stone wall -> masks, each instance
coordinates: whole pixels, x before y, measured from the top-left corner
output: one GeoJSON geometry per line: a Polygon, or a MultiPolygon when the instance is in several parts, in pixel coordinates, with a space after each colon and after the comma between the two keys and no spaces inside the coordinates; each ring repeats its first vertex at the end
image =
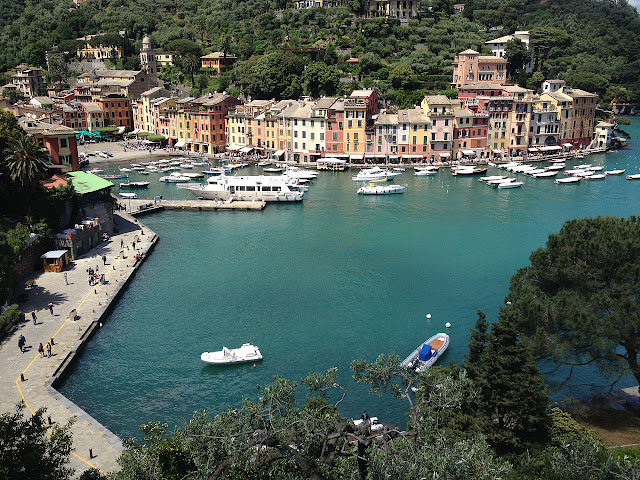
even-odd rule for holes
{"type": "Polygon", "coordinates": [[[79,207],[79,224],[82,220],[98,218],[103,232],[111,236],[113,232],[114,225],[112,205],[112,199],[109,192],[105,190],[82,195],[79,207]]]}

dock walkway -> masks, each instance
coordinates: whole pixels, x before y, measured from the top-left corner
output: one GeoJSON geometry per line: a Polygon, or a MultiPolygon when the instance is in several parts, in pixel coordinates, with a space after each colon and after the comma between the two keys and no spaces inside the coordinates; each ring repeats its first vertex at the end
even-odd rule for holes
{"type": "Polygon", "coordinates": [[[266,201],[241,201],[223,202],[211,200],[161,200],[158,202],[151,200],[139,199],[125,200],[118,198],[121,204],[125,205],[128,211],[132,216],[137,217],[165,210],[181,210],[204,211],[260,211],[265,209],[266,201]]]}
{"type": "MultiPolygon", "coordinates": [[[[25,401],[29,411],[33,413],[43,407],[47,409],[43,419],[45,424],[64,425],[72,418],[76,420],[72,427],[73,447],[70,464],[76,471],[76,476],[91,467],[106,472],[118,470],[117,460],[124,448],[119,438],[55,389],[87,342],[107,318],[113,303],[124,290],[143,260],[135,261],[134,256],[138,250],[146,257],[157,241],[156,234],[127,214],[114,214],[119,232],[108,242],[102,243],[74,262],[66,270],[68,285],[62,273],[36,273],[27,278],[35,281],[36,286],[25,291],[26,300],[18,305],[26,315],[26,320],[0,341],[0,412],[12,412],[21,400],[25,401]],[[105,274],[106,281],[104,285],[89,286],[87,270],[90,266],[105,274]],[[45,344],[54,339],[51,357],[42,357],[38,352],[39,343],[45,344]],[[23,354],[18,347],[18,338],[21,334],[26,337],[27,351],[23,354]],[[37,325],[32,322],[31,311],[36,311],[37,325]],[[49,312],[48,303],[53,303],[53,314],[49,312]],[[106,264],[101,258],[106,255],[106,264]],[[77,316],[74,320],[72,310],[77,316]]],[[[96,396],[100,391],[100,385],[96,385],[96,396]]]]}

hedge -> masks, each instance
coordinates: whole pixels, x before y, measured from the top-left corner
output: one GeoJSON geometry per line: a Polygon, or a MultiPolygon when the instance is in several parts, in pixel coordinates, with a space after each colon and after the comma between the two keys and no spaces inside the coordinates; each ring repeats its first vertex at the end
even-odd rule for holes
{"type": "Polygon", "coordinates": [[[0,315],[0,336],[3,336],[8,328],[13,325],[18,323],[23,318],[22,313],[18,308],[18,304],[15,304],[8,306],[4,313],[0,315]]]}

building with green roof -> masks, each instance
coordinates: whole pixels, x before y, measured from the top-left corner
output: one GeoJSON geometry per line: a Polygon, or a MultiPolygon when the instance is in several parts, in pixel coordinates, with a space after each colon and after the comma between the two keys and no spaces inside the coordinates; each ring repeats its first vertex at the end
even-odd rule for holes
{"type": "Polygon", "coordinates": [[[79,207],[78,224],[85,220],[99,218],[101,231],[109,235],[113,234],[114,225],[113,216],[113,199],[111,193],[111,188],[115,185],[110,181],[102,178],[94,174],[81,171],[68,172],[66,179],[69,181],[80,198],[79,207]]]}

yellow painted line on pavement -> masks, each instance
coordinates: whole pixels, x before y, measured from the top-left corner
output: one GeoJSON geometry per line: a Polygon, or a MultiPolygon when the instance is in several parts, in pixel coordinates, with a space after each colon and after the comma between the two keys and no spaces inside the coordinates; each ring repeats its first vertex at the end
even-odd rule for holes
{"type": "MultiPolygon", "coordinates": [[[[30,406],[20,387],[19,383],[21,380],[19,376],[15,382],[18,390],[22,399],[33,416],[35,413],[30,406]]],[[[71,452],[74,456],[89,466],[97,470],[104,475],[107,475],[101,469],[86,460],[72,451],[71,452]]],[[[99,285],[95,285],[80,303],[76,309],[81,307],[85,302],[94,292],[99,285]]],[[[21,373],[25,375],[27,371],[41,354],[39,352],[25,369],[21,373]]],[[[67,317],[65,321],[54,334],[51,338],[55,338],[55,337],[69,321],[71,317],[67,317]]],[[[106,273],[113,271],[116,264],[122,259],[118,256],[113,261],[110,268],[106,273]]],[[[51,435],[51,430],[47,428],[47,432],[51,435]]]]}

